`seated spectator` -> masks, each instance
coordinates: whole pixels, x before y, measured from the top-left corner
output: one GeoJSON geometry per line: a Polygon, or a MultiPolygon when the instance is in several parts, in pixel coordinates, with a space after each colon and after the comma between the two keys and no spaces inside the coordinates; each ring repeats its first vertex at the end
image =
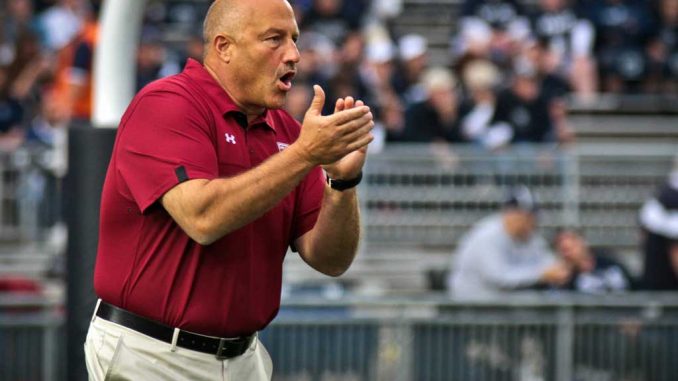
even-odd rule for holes
{"type": "Polygon", "coordinates": [[[405,127],[402,137],[403,141],[414,142],[451,142],[455,143],[464,141],[459,125],[458,104],[456,92],[456,80],[450,70],[440,67],[434,67],[427,70],[422,77],[422,86],[426,92],[426,100],[413,104],[406,109],[405,116],[405,127]]]}
{"type": "Polygon", "coordinates": [[[554,244],[556,252],[562,260],[570,266],[573,272],[571,278],[562,288],[591,294],[610,292],[628,291],[632,288],[633,282],[632,276],[624,266],[613,258],[609,252],[601,249],[591,248],[583,236],[575,230],[567,229],[559,231],[554,240],[554,244]]]}
{"type": "Polygon", "coordinates": [[[363,12],[364,8],[363,2],[354,0],[349,1],[339,0],[313,0],[313,3],[309,11],[303,16],[303,23],[300,27],[304,30],[308,30],[323,34],[337,44],[344,39],[347,34],[358,29],[362,21],[360,16],[363,12]]]}
{"type": "Polygon", "coordinates": [[[491,122],[495,112],[496,102],[496,88],[499,83],[501,75],[496,66],[489,61],[485,60],[475,60],[467,63],[462,72],[463,86],[467,94],[460,107],[460,113],[462,117],[461,124],[462,133],[465,139],[476,143],[482,146],[484,137],[487,133],[491,122]]]}
{"type": "Polygon", "coordinates": [[[549,72],[559,73],[568,79],[577,94],[590,97],[596,91],[597,85],[595,67],[592,58],[592,51],[595,32],[590,21],[577,14],[568,0],[540,0],[536,11],[531,15],[531,27],[534,39],[545,43],[552,67],[549,72]]]}
{"type": "Polygon", "coordinates": [[[375,129],[384,129],[386,141],[401,141],[405,127],[404,118],[403,104],[393,88],[390,80],[395,69],[394,62],[394,47],[387,35],[379,31],[375,31],[366,45],[365,61],[361,68],[361,76],[368,90],[367,99],[375,116],[375,129]]]}
{"type": "Polygon", "coordinates": [[[592,22],[596,31],[595,45],[594,49],[598,65],[599,76],[603,91],[614,92],[628,92],[637,91],[647,71],[646,47],[649,41],[654,21],[647,2],[632,0],[594,0],[586,8],[588,12],[588,17],[592,22]]]}
{"type": "Polygon", "coordinates": [[[550,101],[541,90],[542,81],[535,67],[526,62],[520,62],[516,67],[511,87],[501,92],[498,97],[494,115],[487,133],[484,137],[484,145],[490,149],[497,149],[512,143],[539,143],[552,141],[556,139],[556,134],[550,112],[550,101]]]}
{"type": "Polygon", "coordinates": [[[568,266],[557,261],[543,237],[536,233],[537,213],[537,204],[529,189],[522,185],[511,190],[504,202],[502,211],[487,217],[478,222],[460,241],[448,281],[448,289],[457,297],[470,298],[499,296],[506,292],[537,287],[545,285],[562,286],[570,277],[570,271],[568,266]]]}
{"type": "MultiPolygon", "coordinates": [[[[519,59],[523,60],[525,64],[536,68],[540,79],[541,86],[539,91],[540,95],[548,105],[549,116],[552,124],[553,135],[549,136],[550,140],[554,140],[560,143],[569,143],[574,141],[575,137],[567,119],[567,98],[572,89],[567,76],[557,70],[553,55],[549,50],[545,42],[546,41],[530,42],[524,46],[523,51],[519,59]]],[[[593,94],[582,94],[583,100],[588,96],[593,94]]]]}
{"type": "Polygon", "coordinates": [[[487,58],[501,66],[510,64],[517,43],[525,39],[529,32],[529,26],[523,9],[519,2],[514,0],[465,0],[462,7],[462,12],[460,21],[459,40],[455,42],[454,54],[459,58],[469,56],[476,58],[487,58]]]}
{"type": "Polygon", "coordinates": [[[678,0],[660,0],[658,12],[660,21],[653,35],[652,40],[648,48],[648,54],[650,62],[650,79],[647,90],[653,92],[662,92],[668,94],[674,94],[678,93],[678,0]]]}
{"type": "Polygon", "coordinates": [[[644,258],[644,267],[641,280],[641,285],[644,289],[653,290],[678,290],[678,167],[671,174],[668,182],[660,188],[657,195],[645,202],[640,212],[640,225],[644,235],[642,242],[642,247],[644,258]]]}
{"type": "Polygon", "coordinates": [[[399,94],[404,103],[416,103],[425,100],[425,91],[420,85],[421,77],[428,64],[428,43],[425,37],[415,34],[409,34],[399,38],[398,47],[400,62],[398,70],[395,71],[391,81],[393,87],[397,94],[399,94]]]}
{"type": "Polygon", "coordinates": [[[150,83],[166,76],[176,74],[177,70],[180,70],[178,63],[172,60],[167,59],[167,50],[160,37],[160,32],[150,27],[143,31],[137,54],[137,70],[136,77],[137,91],[150,83]]]}
{"type": "MultiPolygon", "coordinates": [[[[337,68],[333,59],[336,50],[335,45],[330,39],[321,34],[313,32],[307,32],[301,34],[297,43],[300,54],[300,60],[297,66],[298,71],[296,78],[296,82],[305,82],[311,84],[317,84],[331,92],[328,83],[329,79],[336,73],[337,68]]],[[[323,112],[325,114],[333,112],[334,103],[326,102],[323,112]]],[[[333,95],[328,94],[328,99],[333,99],[333,95]]]]}

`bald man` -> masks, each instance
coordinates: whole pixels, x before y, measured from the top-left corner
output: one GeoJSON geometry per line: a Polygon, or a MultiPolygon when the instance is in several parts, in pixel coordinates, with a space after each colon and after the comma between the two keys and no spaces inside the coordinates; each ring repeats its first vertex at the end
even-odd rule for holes
{"type": "Polygon", "coordinates": [[[270,380],[273,371],[270,358],[256,334],[270,323],[279,310],[283,260],[289,246],[313,268],[332,277],[347,271],[356,253],[359,236],[359,216],[355,186],[360,182],[367,146],[372,139],[373,117],[367,105],[350,97],[337,100],[333,115],[320,115],[326,98],[320,86],[314,86],[314,97],[301,125],[282,109],[300,58],[295,42],[299,33],[291,6],[284,0],[215,0],[204,22],[205,55],[203,64],[190,59],[182,73],[150,84],[139,92],[122,117],[102,194],[100,238],[93,282],[99,298],[84,347],[90,379],[165,380],[270,380]]]}

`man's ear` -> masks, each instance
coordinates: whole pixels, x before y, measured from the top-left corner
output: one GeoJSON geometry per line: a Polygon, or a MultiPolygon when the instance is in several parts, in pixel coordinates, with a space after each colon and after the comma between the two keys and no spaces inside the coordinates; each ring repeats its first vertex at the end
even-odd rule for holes
{"type": "Polygon", "coordinates": [[[230,37],[225,35],[219,34],[214,38],[213,42],[213,46],[216,53],[219,58],[225,62],[229,63],[232,57],[233,51],[233,41],[230,37]]]}

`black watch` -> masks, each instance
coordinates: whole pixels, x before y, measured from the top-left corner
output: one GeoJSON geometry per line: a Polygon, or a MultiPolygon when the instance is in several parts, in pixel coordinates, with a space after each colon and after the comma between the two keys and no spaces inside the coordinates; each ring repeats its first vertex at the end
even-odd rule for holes
{"type": "Polygon", "coordinates": [[[340,191],[344,191],[344,190],[352,188],[358,185],[361,181],[363,175],[361,171],[355,178],[347,180],[343,180],[333,179],[326,175],[326,180],[328,185],[333,189],[340,191]]]}

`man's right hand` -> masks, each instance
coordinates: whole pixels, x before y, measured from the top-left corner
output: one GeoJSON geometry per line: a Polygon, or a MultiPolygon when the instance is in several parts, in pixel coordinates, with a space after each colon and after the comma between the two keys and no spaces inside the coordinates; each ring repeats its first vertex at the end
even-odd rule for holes
{"type": "Polygon", "coordinates": [[[571,269],[565,263],[559,262],[549,267],[543,272],[540,280],[544,283],[557,286],[561,286],[568,282],[572,274],[571,269]]]}
{"type": "Polygon", "coordinates": [[[325,93],[320,86],[314,85],[315,94],[310,106],[305,115],[300,135],[294,144],[305,159],[314,165],[328,164],[333,163],[350,153],[363,147],[370,143],[373,138],[370,132],[374,126],[373,117],[368,106],[361,106],[343,110],[324,117],[321,112],[325,102],[325,93]]]}

